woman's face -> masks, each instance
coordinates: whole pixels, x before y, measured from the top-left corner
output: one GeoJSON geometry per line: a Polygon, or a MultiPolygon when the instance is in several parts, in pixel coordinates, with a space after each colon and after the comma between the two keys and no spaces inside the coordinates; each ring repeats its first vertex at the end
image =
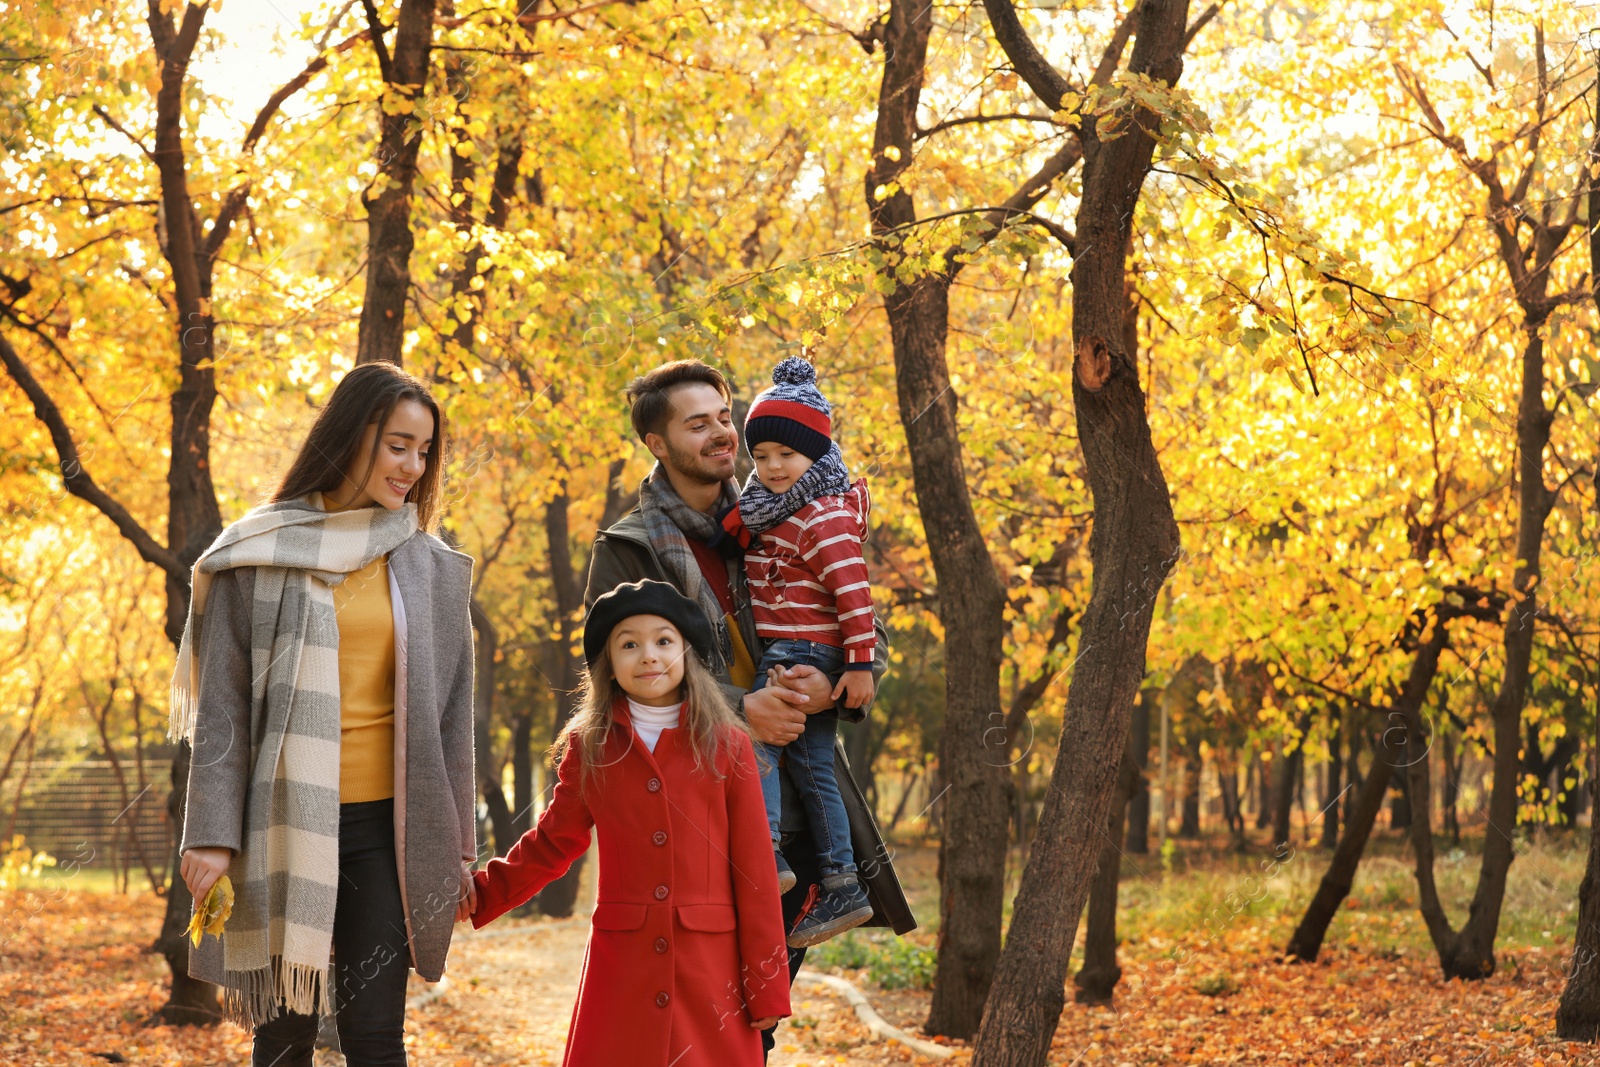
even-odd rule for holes
{"type": "Polygon", "coordinates": [[[416,400],[406,399],[397,404],[386,425],[381,440],[377,440],[377,423],[368,424],[364,429],[362,444],[332,503],[342,509],[379,505],[392,510],[400,508],[425,469],[428,456],[433,445],[434,419],[429,409],[416,400]],[[376,459],[364,483],[358,486],[356,481],[366,470],[376,446],[376,459]]]}
{"type": "Polygon", "coordinates": [[[679,704],[684,671],[685,642],[677,628],[665,618],[654,615],[635,615],[623,619],[613,630],[608,640],[608,655],[619,685],[633,699],[642,704],[663,707],[679,704]]]}

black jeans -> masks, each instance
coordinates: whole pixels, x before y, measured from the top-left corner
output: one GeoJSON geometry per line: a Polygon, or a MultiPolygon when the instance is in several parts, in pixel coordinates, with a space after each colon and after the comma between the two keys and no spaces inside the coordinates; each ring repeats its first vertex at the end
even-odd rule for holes
{"type": "MultiPolygon", "coordinates": [[[[406,1067],[403,1033],[406,992],[410,961],[394,842],[394,803],[393,799],[340,805],[339,869],[340,877],[333,934],[333,965],[339,1041],[348,1067],[406,1067]]],[[[280,1010],[279,1016],[254,1028],[252,1067],[311,1067],[319,1017],[280,1010]]]]}

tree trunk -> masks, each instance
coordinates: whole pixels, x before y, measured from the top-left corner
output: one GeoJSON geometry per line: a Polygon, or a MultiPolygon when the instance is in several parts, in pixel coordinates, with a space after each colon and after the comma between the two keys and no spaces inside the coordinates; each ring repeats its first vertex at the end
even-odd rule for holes
{"type": "Polygon", "coordinates": [[[1234,850],[1242,852],[1246,849],[1245,827],[1242,809],[1242,796],[1239,788],[1236,753],[1218,748],[1216,761],[1225,822],[1229,831],[1234,850]]]}
{"type": "MultiPolygon", "coordinates": [[[[941,891],[935,986],[925,1031],[968,1039],[977,1028],[999,952],[1011,791],[1007,772],[1009,743],[999,689],[1005,594],[970,502],[957,423],[957,399],[945,360],[949,288],[961,263],[954,248],[945,257],[946,267],[900,283],[884,298],[895,362],[898,404],[907,439],[916,496],[937,581],[940,617],[946,633],[964,636],[945,645],[946,706],[940,772],[945,784],[939,866],[941,891]]],[[[910,164],[934,8],[911,0],[893,0],[884,30],[885,59],[874,133],[873,162],[865,177],[864,193],[879,251],[898,257],[905,230],[917,222],[912,196],[901,187],[880,199],[875,190],[893,185],[910,164]]],[[[1043,196],[1070,156],[1064,151],[1051,159],[1056,171],[1035,178],[1007,204],[1030,206],[1043,196]]]]}
{"type": "Polygon", "coordinates": [[[498,649],[498,632],[477,597],[473,596],[469,606],[472,624],[477,633],[475,649],[474,742],[477,753],[476,763],[480,776],[479,787],[484,799],[493,839],[492,855],[504,855],[515,842],[510,809],[506,801],[499,777],[500,768],[489,759],[496,677],[496,657],[498,649]]]}
{"type": "Polygon", "coordinates": [[[1288,844],[1291,837],[1291,817],[1296,785],[1299,779],[1304,757],[1304,740],[1309,727],[1309,716],[1304,716],[1299,723],[1299,737],[1294,743],[1293,751],[1281,754],[1273,763],[1274,776],[1272,794],[1273,826],[1273,844],[1275,849],[1288,844]]]}
{"type": "MultiPolygon", "coordinates": [[[[556,638],[549,650],[554,670],[557,711],[553,735],[559,734],[576,710],[576,693],[580,680],[581,664],[571,650],[575,631],[582,614],[584,585],[573,564],[569,531],[569,499],[564,485],[546,506],[547,548],[557,615],[556,638]]],[[[565,918],[573,915],[586,856],[579,856],[564,875],[548,885],[534,898],[539,910],[547,916],[565,918]]]]}
{"type": "Polygon", "coordinates": [[[1325,779],[1320,817],[1322,821],[1321,846],[1330,849],[1336,848],[1339,834],[1339,802],[1341,791],[1341,750],[1343,742],[1343,712],[1335,711],[1334,716],[1334,727],[1329,746],[1330,758],[1324,769],[1325,779]]]}
{"type": "Polygon", "coordinates": [[[1442,760],[1445,777],[1443,792],[1443,827],[1450,836],[1453,845],[1459,846],[1461,841],[1458,807],[1460,786],[1461,751],[1456,748],[1454,741],[1454,732],[1446,729],[1443,738],[1442,760]]]}
{"type": "Polygon", "coordinates": [[[1101,1004],[1111,1001],[1122,972],[1116,958],[1117,938],[1116,921],[1125,815],[1129,800],[1138,780],[1138,769],[1133,753],[1133,736],[1130,731],[1130,747],[1124,751],[1106,837],[1101,847],[1096,875],[1090,893],[1087,917],[1084,964],[1075,977],[1076,1003],[1101,1004]]]}
{"type": "Polygon", "coordinates": [[[1342,821],[1347,825],[1354,817],[1354,813],[1358,804],[1357,795],[1365,782],[1361,771],[1360,758],[1361,745],[1355,740],[1360,732],[1356,724],[1360,720],[1353,720],[1351,726],[1351,740],[1347,747],[1346,776],[1349,787],[1345,794],[1342,816],[1342,821]]]}
{"type": "Polygon", "coordinates": [[[1267,829],[1273,826],[1273,809],[1270,784],[1270,770],[1276,761],[1268,762],[1261,752],[1257,752],[1252,762],[1254,785],[1253,795],[1255,800],[1255,829],[1260,830],[1267,829]]]}
{"type": "Polygon", "coordinates": [[[380,108],[380,137],[376,156],[383,188],[375,197],[363,197],[369,222],[367,279],[359,326],[357,362],[387,361],[401,364],[406,301],[409,295],[409,258],[415,244],[409,215],[423,128],[419,112],[425,101],[436,0],[402,0],[397,17],[392,60],[387,52],[378,27],[374,26],[371,38],[386,86],[380,108]]]}
{"type": "MultiPolygon", "coordinates": [[[[1600,1042],[1600,820],[1594,816],[1600,814],[1600,776],[1591,773],[1588,785],[1592,815],[1585,871],[1578,893],[1578,923],[1567,979],[1556,1015],[1558,1036],[1564,1039],[1589,1042],[1600,1042]]],[[[1594,687],[1595,723],[1591,746],[1600,761],[1600,669],[1590,675],[1594,687]]],[[[1591,194],[1591,216],[1600,206],[1600,188],[1591,194]]],[[[1595,263],[1600,264],[1600,235],[1596,235],[1595,263]]]]}
{"type": "Polygon", "coordinates": [[[1198,736],[1192,737],[1185,743],[1182,813],[1178,836],[1187,839],[1197,839],[1201,834],[1200,817],[1201,786],[1203,764],[1198,736]]]}
{"type": "MultiPolygon", "coordinates": [[[[1557,495],[1544,484],[1542,469],[1552,416],[1542,400],[1544,342],[1538,331],[1542,323],[1530,320],[1523,356],[1518,424],[1519,506],[1517,561],[1512,580],[1513,594],[1504,625],[1505,670],[1491,710],[1494,732],[1494,783],[1489,804],[1489,819],[1477,888],[1461,931],[1452,930],[1434,883],[1432,830],[1425,803],[1413,816],[1411,835],[1419,889],[1419,904],[1446,978],[1487,978],[1495,969],[1494,945],[1509,867],[1514,857],[1513,837],[1518,803],[1517,778],[1522,713],[1529,677],[1537,610],[1544,522],[1557,495]]],[[[1423,747],[1415,755],[1408,779],[1413,799],[1430,796],[1430,767],[1423,747]]],[[[1408,744],[1415,748],[1427,744],[1419,710],[1408,717],[1408,744]]],[[[1555,250],[1543,249],[1538,261],[1548,263],[1555,250]]]]}
{"type": "MultiPolygon", "coordinates": [[[[1078,435],[1094,505],[1092,596],[1085,612],[1057,755],[1030,857],[1014,904],[1013,919],[975,1046],[974,1067],[1039,1067],[1044,1063],[1063,1008],[1065,979],[1075,935],[1098,859],[1097,836],[1108,824],[1133,701],[1142,682],[1149,629],[1157,594],[1182,550],[1168,488],[1151,440],[1137,369],[1119,348],[1126,297],[1126,249],[1133,216],[1153,152],[1152,116],[1137,112],[1117,139],[1099,142],[1093,122],[1080,131],[1084,161],[1072,273],[1073,389],[1078,435]]],[[[1182,71],[1187,5],[1183,0],[1146,0],[1138,9],[1138,35],[1128,67],[1130,74],[1174,86],[1182,71]]],[[[985,0],[996,37],[1019,73],[1046,107],[1057,108],[1073,86],[1045,61],[1023,31],[1009,0],[985,0]]]]}
{"type": "MultiPolygon", "coordinates": [[[[1600,773],[1600,723],[1600,666],[1589,677],[1594,690],[1594,735],[1591,739],[1591,768],[1589,777],[1590,837],[1584,876],[1579,889],[1579,916],[1568,977],[1557,1012],[1557,1035],[1567,1040],[1600,1041],[1600,887],[1600,773]]],[[[1591,174],[1587,197],[1591,277],[1600,278],[1600,193],[1600,175],[1591,174]]],[[[1590,157],[1600,155],[1600,125],[1596,126],[1590,157]]],[[[1600,515],[1600,470],[1596,470],[1596,512],[1600,515]]],[[[1596,106],[1600,108],[1600,86],[1596,86],[1596,106]]],[[[1595,301],[1600,306],[1600,290],[1595,291],[1595,301]]]]}
{"type": "Polygon", "coordinates": [[[1126,838],[1126,852],[1143,855],[1149,852],[1150,793],[1146,772],[1148,765],[1150,742],[1150,710],[1158,691],[1146,688],[1141,694],[1141,699],[1132,710],[1131,745],[1137,771],[1135,790],[1128,804],[1126,838]]]}
{"type": "MultiPolygon", "coordinates": [[[[1546,296],[1555,260],[1568,246],[1566,238],[1577,221],[1578,204],[1586,187],[1594,203],[1593,186],[1559,189],[1555,173],[1562,163],[1544,161],[1538,184],[1530,180],[1540,166],[1540,136],[1536,129],[1502,147],[1524,174],[1509,191],[1502,183],[1499,150],[1483,162],[1454,156],[1484,188],[1486,202],[1482,213],[1496,239],[1495,246],[1521,311],[1523,335],[1517,417],[1516,480],[1518,520],[1510,603],[1503,620],[1504,663],[1499,688],[1492,703],[1494,779],[1477,888],[1461,931],[1452,929],[1434,884],[1432,831],[1425,800],[1429,797],[1430,773],[1420,712],[1409,716],[1407,744],[1415,750],[1409,776],[1412,796],[1422,809],[1413,813],[1411,836],[1419,890],[1419,905],[1446,977],[1485,978],[1495,972],[1494,944],[1510,864],[1518,803],[1518,754],[1537,615],[1544,525],[1558,494],[1544,482],[1544,458],[1554,414],[1543,399],[1545,386],[1543,326],[1563,299],[1546,296]],[[1559,202],[1570,205],[1558,215],[1545,206],[1533,211],[1526,198],[1535,187],[1542,206],[1559,202]]],[[[1419,76],[1403,66],[1394,68],[1402,88],[1416,103],[1421,127],[1453,154],[1460,141],[1445,125],[1419,76]]],[[[1534,25],[1534,50],[1538,71],[1535,104],[1541,115],[1551,106],[1543,25],[1534,25]]]]}
{"type": "MultiPolygon", "coordinates": [[[[48,428],[60,462],[64,487],[107,516],[145,561],[162,569],[166,593],[165,633],[175,647],[180,643],[188,612],[192,563],[223,529],[210,467],[209,418],[216,399],[214,360],[216,353],[215,321],[211,308],[213,266],[250,191],[247,183],[228,191],[209,230],[201,225],[187,186],[187,160],[182,127],[187,69],[209,7],[187,4],[180,22],[161,0],[149,0],[147,22],[161,78],[155,95],[155,141],[151,156],[159,175],[160,199],[155,234],[170,270],[179,384],[170,397],[167,544],[161,545],[118,500],[99,486],[83,465],[71,431],[59,409],[12,346],[0,336],[0,361],[29,398],[37,417],[48,428]]],[[[167,999],[151,1020],[174,1024],[209,1023],[221,1018],[216,987],[189,979],[183,935],[193,903],[176,873],[186,795],[189,749],[182,743],[170,769],[174,787],[168,802],[175,832],[163,926],[152,948],[165,954],[172,976],[167,999]]],[[[257,116],[244,142],[245,153],[251,150],[284,100],[327,63],[320,56],[302,76],[275,92],[257,116]]]]}
{"type": "MultiPolygon", "coordinates": [[[[1317,890],[1286,948],[1286,954],[1301,962],[1315,962],[1329,926],[1349,892],[1375,820],[1384,802],[1393,773],[1407,758],[1404,731],[1383,728],[1373,742],[1373,763],[1358,789],[1351,792],[1354,807],[1346,810],[1346,827],[1317,890]]],[[[1408,712],[1421,707],[1437,673],[1440,657],[1449,640],[1443,616],[1436,612],[1425,640],[1420,645],[1389,721],[1404,722],[1408,712]]],[[[1358,731],[1352,726],[1349,749],[1352,762],[1359,756],[1358,731]]]]}
{"type": "Polygon", "coordinates": [[[1394,830],[1409,829],[1413,823],[1413,815],[1410,786],[1408,776],[1400,775],[1394,779],[1395,790],[1390,799],[1390,828],[1394,830]]]}
{"type": "MultiPolygon", "coordinates": [[[[159,173],[166,238],[161,251],[171,267],[179,361],[178,389],[172,394],[167,545],[177,556],[177,567],[166,569],[166,633],[175,648],[180,644],[189,606],[189,572],[195,560],[223,529],[209,462],[209,418],[216,399],[214,360],[215,323],[211,313],[212,264],[229,227],[221,216],[205,240],[187,186],[187,163],[182,126],[185,75],[207,8],[189,5],[178,25],[157,0],[150,0],[148,23],[161,67],[161,84],[157,94],[156,140],[153,155],[159,173]]],[[[172,767],[173,789],[168,806],[176,829],[163,925],[153,947],[166,958],[172,977],[168,1000],[151,1019],[168,1024],[213,1023],[221,1017],[215,986],[189,978],[187,945],[183,938],[193,903],[177,872],[188,772],[188,745],[181,745],[172,767]]]]}

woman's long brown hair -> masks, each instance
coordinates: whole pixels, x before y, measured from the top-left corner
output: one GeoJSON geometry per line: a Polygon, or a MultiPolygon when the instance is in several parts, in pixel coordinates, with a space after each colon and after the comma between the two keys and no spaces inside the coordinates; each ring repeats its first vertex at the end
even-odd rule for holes
{"type": "MultiPolygon", "coordinates": [[[[556,766],[570,746],[577,746],[581,766],[580,789],[587,794],[595,775],[605,769],[604,746],[615,723],[613,701],[626,695],[615,677],[607,649],[603,648],[584,674],[580,684],[578,708],[549,751],[556,766]]],[[[683,690],[688,712],[680,726],[688,730],[698,772],[719,776],[717,767],[729,745],[731,731],[748,732],[748,727],[730,707],[717,680],[693,648],[685,643],[683,690]]]]}
{"type": "Polygon", "coordinates": [[[419,529],[433,532],[441,491],[441,473],[446,447],[446,426],[441,410],[425,384],[389,362],[361,364],[345,374],[316,418],[300,451],[269,497],[271,503],[293,499],[315,492],[329,493],[339,488],[348,473],[357,486],[364,485],[372,472],[387,423],[400,401],[414,400],[432,412],[435,436],[426,456],[424,472],[411,487],[406,499],[417,504],[419,529]],[[376,424],[373,448],[364,471],[357,477],[351,470],[360,452],[365,426],[376,424]]]}

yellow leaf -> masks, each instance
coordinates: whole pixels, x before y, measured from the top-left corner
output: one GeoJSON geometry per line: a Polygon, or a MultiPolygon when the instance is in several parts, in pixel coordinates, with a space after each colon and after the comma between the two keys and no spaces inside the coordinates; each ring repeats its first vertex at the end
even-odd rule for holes
{"type": "Polygon", "coordinates": [[[225,921],[231,916],[234,900],[234,894],[230,879],[224,874],[211,888],[202,905],[194,911],[186,931],[193,946],[198,947],[205,932],[220,937],[223,932],[225,921]]]}

